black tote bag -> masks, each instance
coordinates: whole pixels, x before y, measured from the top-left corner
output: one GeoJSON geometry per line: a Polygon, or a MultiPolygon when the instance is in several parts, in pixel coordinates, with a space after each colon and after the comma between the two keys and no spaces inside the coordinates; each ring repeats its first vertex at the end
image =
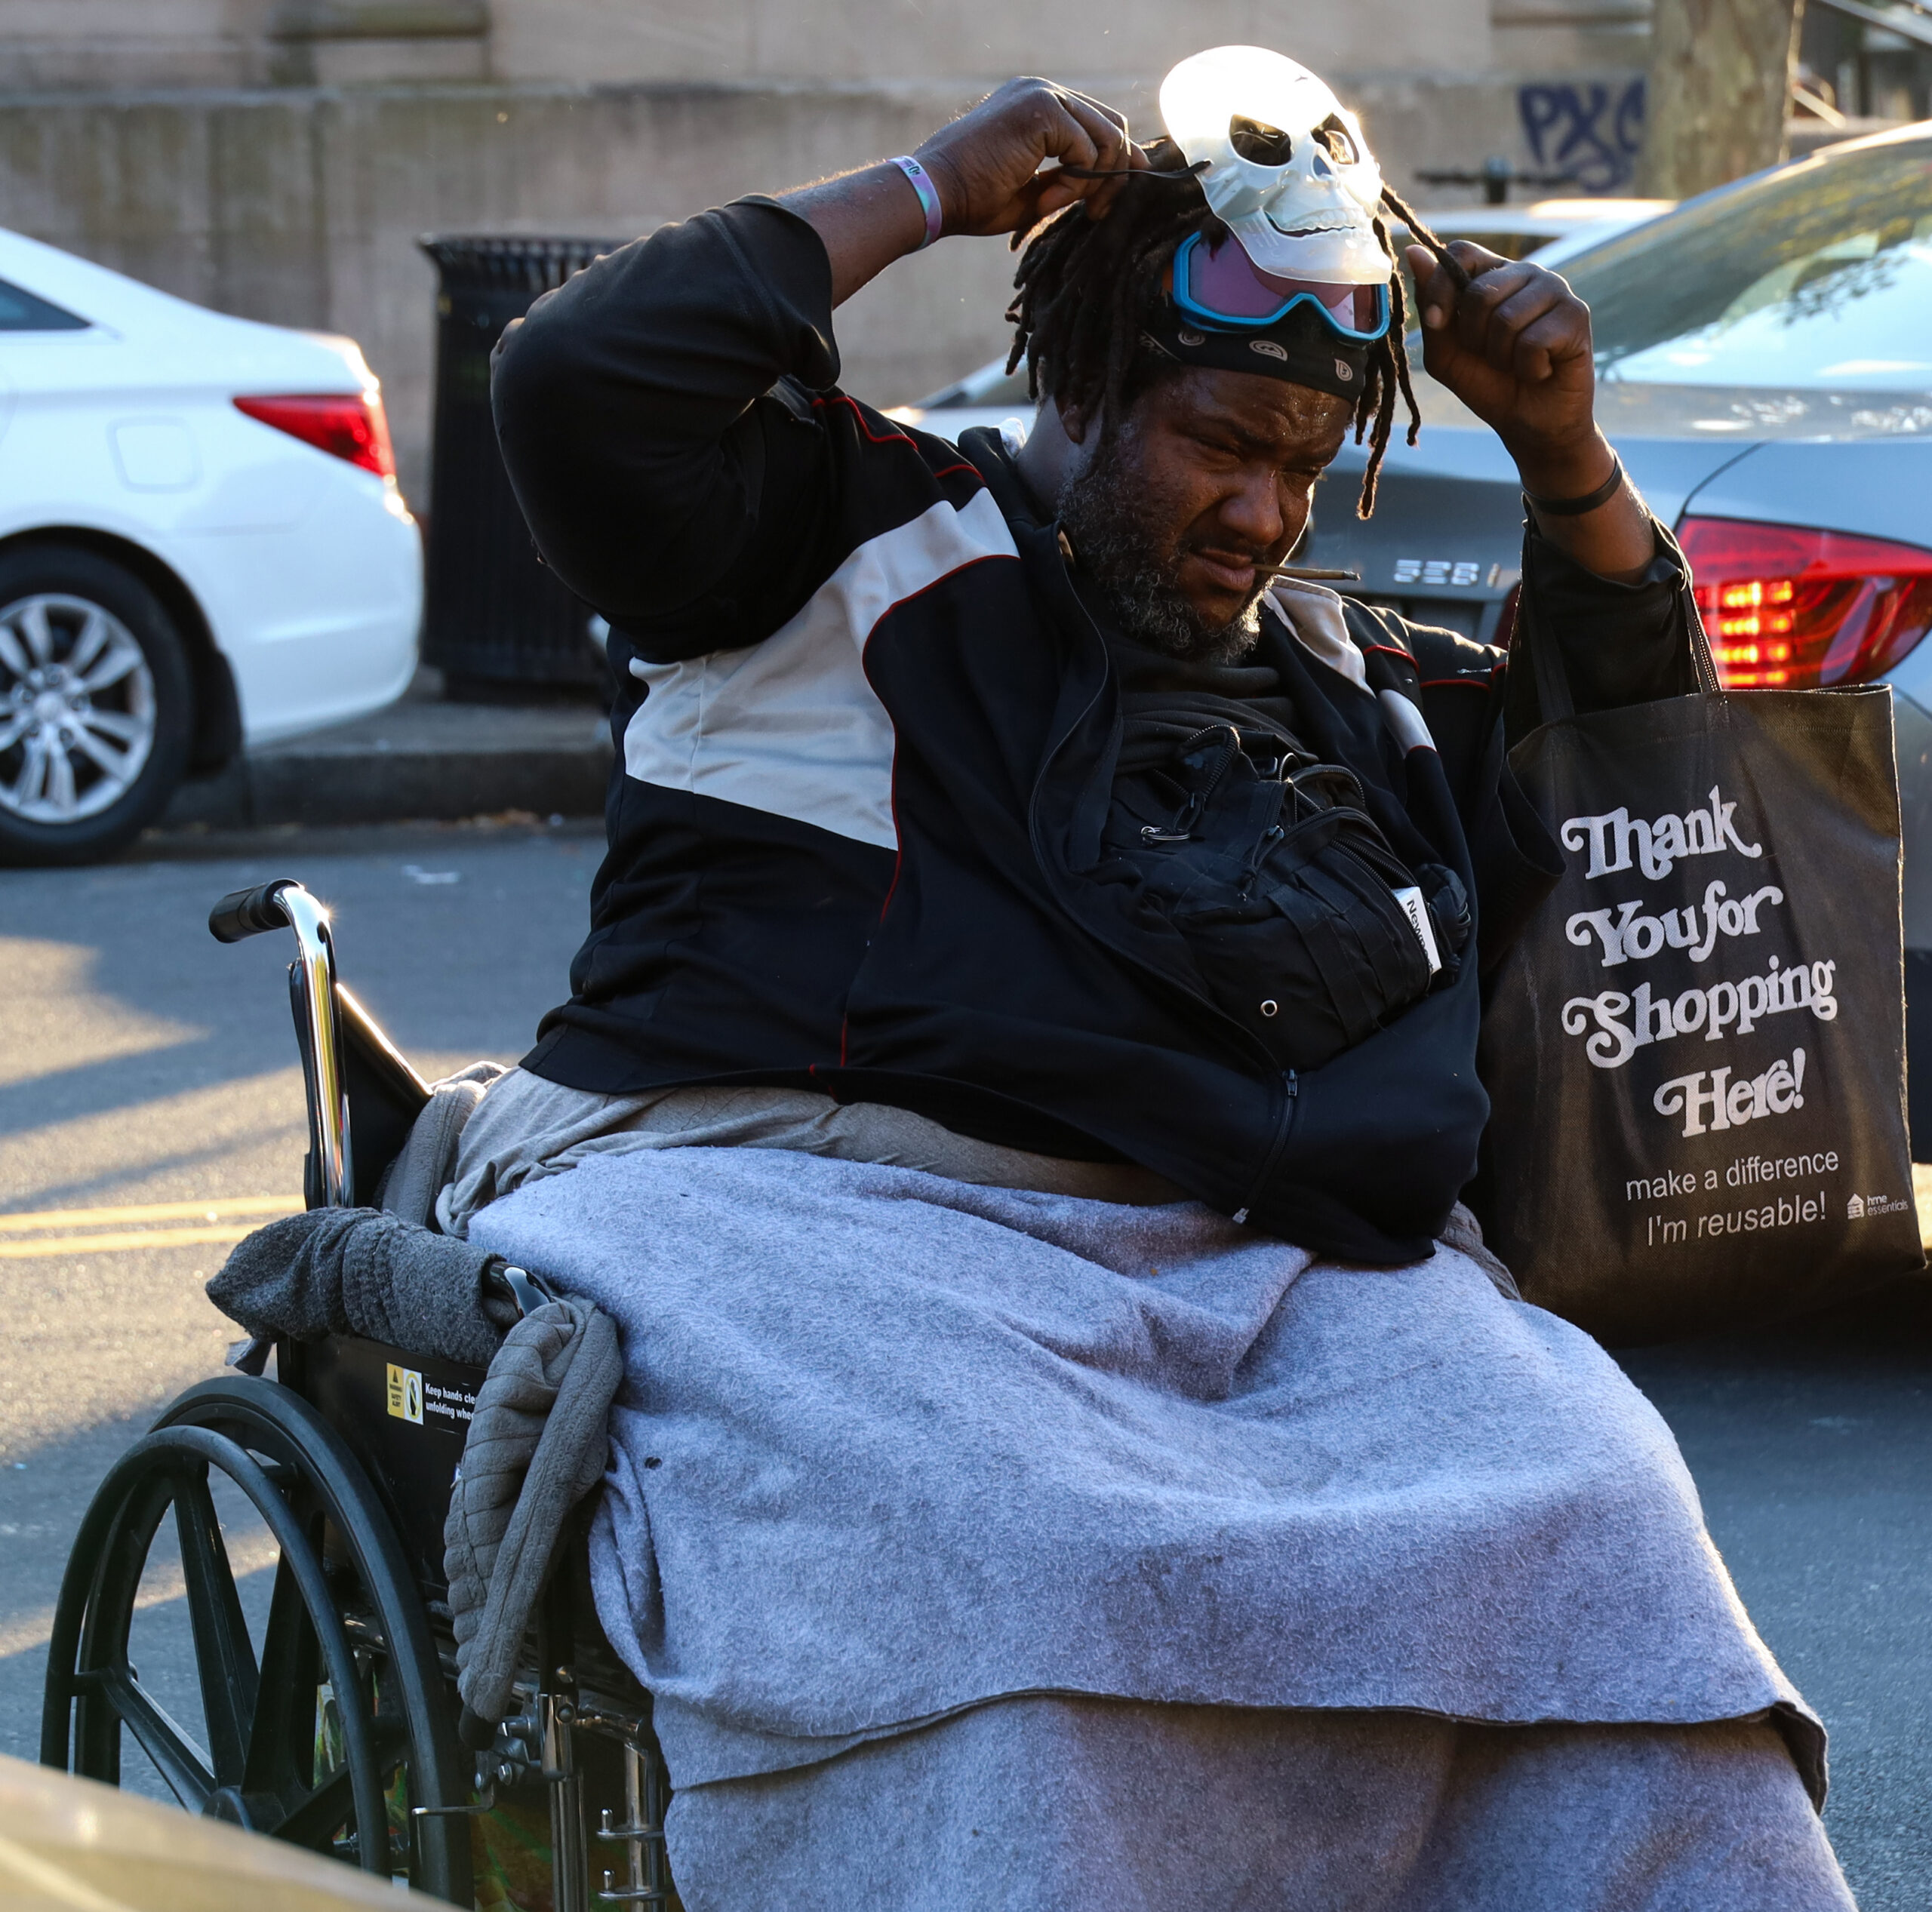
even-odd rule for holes
{"type": "Polygon", "coordinates": [[[1905,1111],[1900,812],[1890,687],[1723,692],[1687,585],[1700,692],[1598,714],[1576,715],[1561,655],[1528,614],[1515,665],[1534,669],[1544,723],[1512,751],[1511,767],[1563,848],[1564,875],[1498,970],[1484,1016],[1480,1066],[1494,1108],[1484,1144],[1490,1240],[1531,1299],[1616,1345],[1766,1323],[1922,1268],[1905,1111]]]}

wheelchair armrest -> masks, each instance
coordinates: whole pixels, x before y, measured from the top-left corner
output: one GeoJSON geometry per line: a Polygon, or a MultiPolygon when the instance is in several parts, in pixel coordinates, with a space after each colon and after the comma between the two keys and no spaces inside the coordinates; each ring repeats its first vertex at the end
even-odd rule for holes
{"type": "Polygon", "coordinates": [[[558,1299],[545,1281],[521,1268],[506,1265],[500,1269],[493,1269],[485,1278],[485,1287],[494,1298],[512,1300],[521,1317],[527,1317],[540,1307],[558,1299]]]}

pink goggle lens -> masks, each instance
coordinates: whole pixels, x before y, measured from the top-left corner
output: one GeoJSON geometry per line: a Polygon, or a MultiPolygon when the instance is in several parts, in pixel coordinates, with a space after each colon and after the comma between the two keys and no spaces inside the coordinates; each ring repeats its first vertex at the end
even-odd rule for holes
{"type": "Polygon", "coordinates": [[[1266,321],[1281,312],[1297,296],[1310,295],[1321,305],[1339,327],[1352,333],[1366,334],[1376,328],[1379,317],[1380,288],[1301,280],[1266,273],[1257,269],[1239,242],[1229,238],[1213,250],[1203,242],[1188,249],[1186,293],[1196,306],[1230,318],[1266,321]]]}

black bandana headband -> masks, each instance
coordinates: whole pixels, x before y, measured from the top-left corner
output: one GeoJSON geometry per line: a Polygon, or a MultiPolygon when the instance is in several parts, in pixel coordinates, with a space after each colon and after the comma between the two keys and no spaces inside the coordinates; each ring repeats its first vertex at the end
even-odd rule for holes
{"type": "Polygon", "coordinates": [[[1365,344],[1343,340],[1307,305],[1298,306],[1270,327],[1238,331],[1211,330],[1180,315],[1164,298],[1159,311],[1141,334],[1143,345],[1156,355],[1183,365],[1258,373],[1351,400],[1358,400],[1364,385],[1370,348],[1365,344]]]}

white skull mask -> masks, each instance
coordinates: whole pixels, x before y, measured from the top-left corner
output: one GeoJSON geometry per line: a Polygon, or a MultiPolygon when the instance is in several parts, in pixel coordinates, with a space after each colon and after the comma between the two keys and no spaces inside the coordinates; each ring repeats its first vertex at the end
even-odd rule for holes
{"type": "Polygon", "coordinates": [[[1226,46],[1195,54],[1172,69],[1161,86],[1159,105],[1166,128],[1191,165],[1207,162],[1197,176],[1211,209],[1231,228],[1256,266],[1269,274],[1327,283],[1367,285],[1386,282],[1392,268],[1372,228],[1383,186],[1380,168],[1367,148],[1358,121],[1318,76],[1278,53],[1254,47],[1226,46]]]}

